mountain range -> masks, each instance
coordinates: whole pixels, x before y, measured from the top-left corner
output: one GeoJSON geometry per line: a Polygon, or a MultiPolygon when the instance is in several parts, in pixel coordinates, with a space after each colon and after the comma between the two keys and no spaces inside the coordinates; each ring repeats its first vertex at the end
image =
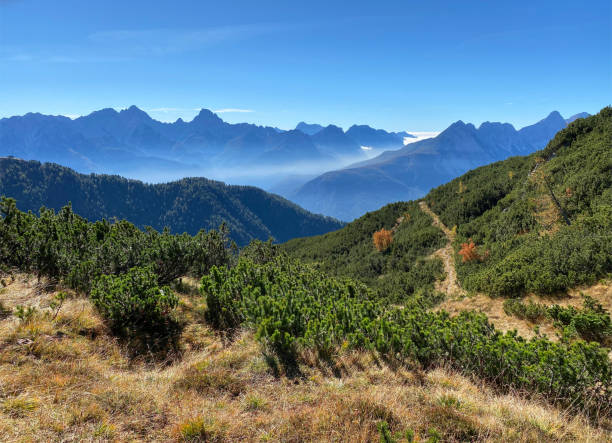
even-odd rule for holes
{"type": "Polygon", "coordinates": [[[285,241],[292,238],[320,234],[343,227],[343,223],[331,218],[312,214],[281,197],[250,186],[231,186],[203,178],[185,178],[181,180],[162,184],[149,184],[116,176],[95,174],[85,175],[56,164],[27,161],[11,158],[0,158],[0,196],[16,198],[19,210],[36,212],[43,206],[57,210],[71,202],[74,212],[91,221],[116,218],[128,220],[141,229],[150,226],[158,230],[168,227],[173,232],[195,234],[201,229],[216,229],[224,222],[229,229],[230,237],[240,245],[244,245],[254,238],[265,240],[271,237],[278,241],[285,241]]]}
{"type": "MultiPolygon", "coordinates": [[[[416,138],[415,136],[406,132],[389,132],[379,129],[375,129],[367,125],[353,125],[346,131],[346,135],[363,147],[375,149],[393,149],[404,144],[404,138],[416,138]]],[[[327,128],[319,124],[310,124],[303,122],[299,122],[295,129],[312,136],[327,128]]]]}
{"type": "Polygon", "coordinates": [[[390,133],[365,126],[353,127],[347,132],[336,126],[311,125],[312,131],[301,123],[295,130],[284,131],[276,128],[244,123],[234,124],[227,123],[210,110],[202,109],[192,121],[188,122],[179,119],[172,123],[165,123],[153,119],[145,112],[134,105],[124,110],[103,109],[75,119],[34,113],[0,119],[0,155],[59,163],[81,172],[114,173],[156,182],[189,175],[202,176],[258,185],[256,175],[266,180],[278,181],[295,172],[317,174],[368,158],[369,151],[360,147],[367,141],[367,146],[376,149],[401,148],[405,133],[390,133]],[[251,178],[231,180],[238,175],[237,170],[251,178]]]}
{"type": "Polygon", "coordinates": [[[58,163],[72,168],[79,172],[117,174],[152,182],[165,182],[187,176],[200,176],[263,187],[297,203],[308,210],[348,221],[391,202],[419,198],[429,190],[476,167],[512,156],[528,154],[544,147],[554,134],[571,122],[589,115],[581,112],[565,120],[556,110],[537,123],[517,130],[509,123],[486,122],[477,127],[459,120],[435,137],[404,145],[405,140],[415,137],[405,132],[390,132],[364,125],[353,125],[346,131],[337,126],[300,122],[295,129],[287,130],[244,123],[230,124],[211,111],[202,109],[190,123],[179,119],[172,123],[157,122],[135,105],[123,110],[103,109],[75,119],[32,113],[0,120],[0,155],[58,163]]]}
{"type": "Polygon", "coordinates": [[[386,151],[374,158],[351,165],[343,169],[327,172],[309,181],[293,192],[284,195],[309,210],[349,221],[393,201],[405,201],[422,197],[432,188],[450,180],[476,167],[518,155],[525,155],[543,148],[553,136],[570,122],[589,115],[584,112],[565,120],[559,112],[553,111],[545,119],[517,131],[511,124],[486,122],[476,128],[473,124],[457,121],[436,137],[412,143],[399,149],[386,151]]]}

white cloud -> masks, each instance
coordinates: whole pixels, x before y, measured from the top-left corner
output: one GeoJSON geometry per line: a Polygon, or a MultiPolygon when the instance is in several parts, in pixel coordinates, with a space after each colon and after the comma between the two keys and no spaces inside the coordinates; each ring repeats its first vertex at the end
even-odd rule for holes
{"type": "Polygon", "coordinates": [[[410,134],[415,136],[415,138],[405,137],[404,140],[404,145],[406,145],[419,141],[426,139],[433,138],[440,134],[440,132],[438,131],[405,131],[410,134]]]}
{"type": "Polygon", "coordinates": [[[222,108],[224,109],[213,110],[214,113],[251,113],[256,111],[249,109],[229,108],[222,108]]]}

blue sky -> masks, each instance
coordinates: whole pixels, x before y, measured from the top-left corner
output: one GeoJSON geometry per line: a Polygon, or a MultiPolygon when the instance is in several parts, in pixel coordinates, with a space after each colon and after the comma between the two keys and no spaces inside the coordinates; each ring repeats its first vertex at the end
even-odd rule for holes
{"type": "Polygon", "coordinates": [[[35,111],[54,114],[81,115],[103,107],[124,108],[134,103],[159,120],[191,119],[201,107],[223,111],[222,118],[233,123],[243,121],[288,128],[302,120],[346,127],[356,122],[392,130],[441,130],[457,119],[477,123],[487,120],[510,122],[518,127],[535,122],[556,108],[565,116],[582,111],[593,113],[612,102],[612,10],[610,1],[375,1],[305,1],[196,1],[0,0],[0,117],[35,111]]]}

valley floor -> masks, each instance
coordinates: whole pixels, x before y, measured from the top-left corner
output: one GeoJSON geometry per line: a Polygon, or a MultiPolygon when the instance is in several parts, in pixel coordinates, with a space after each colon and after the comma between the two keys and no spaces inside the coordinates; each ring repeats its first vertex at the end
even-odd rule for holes
{"type": "MultiPolygon", "coordinates": [[[[267,360],[252,333],[244,332],[231,342],[222,340],[203,321],[203,300],[194,290],[195,282],[187,281],[179,309],[186,322],[179,340],[180,355],[168,356],[164,362],[128,357],[127,345],[112,337],[87,299],[76,296],[67,299],[57,313],[49,306],[55,292],[31,276],[15,274],[4,278],[0,296],[5,308],[0,318],[0,434],[5,441],[380,441],[380,422],[386,422],[395,439],[407,442],[412,434],[415,441],[611,441],[610,423],[594,429],[582,416],[572,416],[537,399],[525,399],[517,393],[501,394],[463,376],[440,368],[424,372],[386,362],[369,353],[339,350],[333,364],[305,354],[297,376],[276,371],[272,360],[267,360]],[[10,313],[17,305],[36,306],[36,312],[20,319],[10,313]]],[[[450,309],[459,301],[445,302],[450,309]]]]}

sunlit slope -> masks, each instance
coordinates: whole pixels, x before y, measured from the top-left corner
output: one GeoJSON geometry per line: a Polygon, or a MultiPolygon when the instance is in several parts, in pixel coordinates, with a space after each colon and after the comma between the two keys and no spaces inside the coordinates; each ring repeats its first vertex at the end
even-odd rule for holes
{"type": "MultiPolygon", "coordinates": [[[[531,291],[546,293],[562,291],[580,284],[592,283],[612,273],[612,109],[608,107],[595,116],[577,120],[558,133],[545,149],[528,156],[513,158],[475,169],[430,192],[424,200],[445,225],[457,233],[452,246],[457,253],[463,243],[474,242],[474,260],[464,261],[460,255],[454,255],[460,282],[465,290],[482,291],[491,295],[515,296],[531,291]]],[[[426,226],[432,219],[421,213],[415,203],[395,203],[363,216],[339,231],[306,239],[295,239],[285,244],[284,248],[290,255],[306,261],[317,262],[325,271],[368,281],[391,274],[407,273],[444,243],[441,231],[426,226]],[[372,242],[373,233],[382,228],[391,229],[408,209],[413,219],[400,227],[389,250],[383,254],[377,253],[372,242]]]]}

